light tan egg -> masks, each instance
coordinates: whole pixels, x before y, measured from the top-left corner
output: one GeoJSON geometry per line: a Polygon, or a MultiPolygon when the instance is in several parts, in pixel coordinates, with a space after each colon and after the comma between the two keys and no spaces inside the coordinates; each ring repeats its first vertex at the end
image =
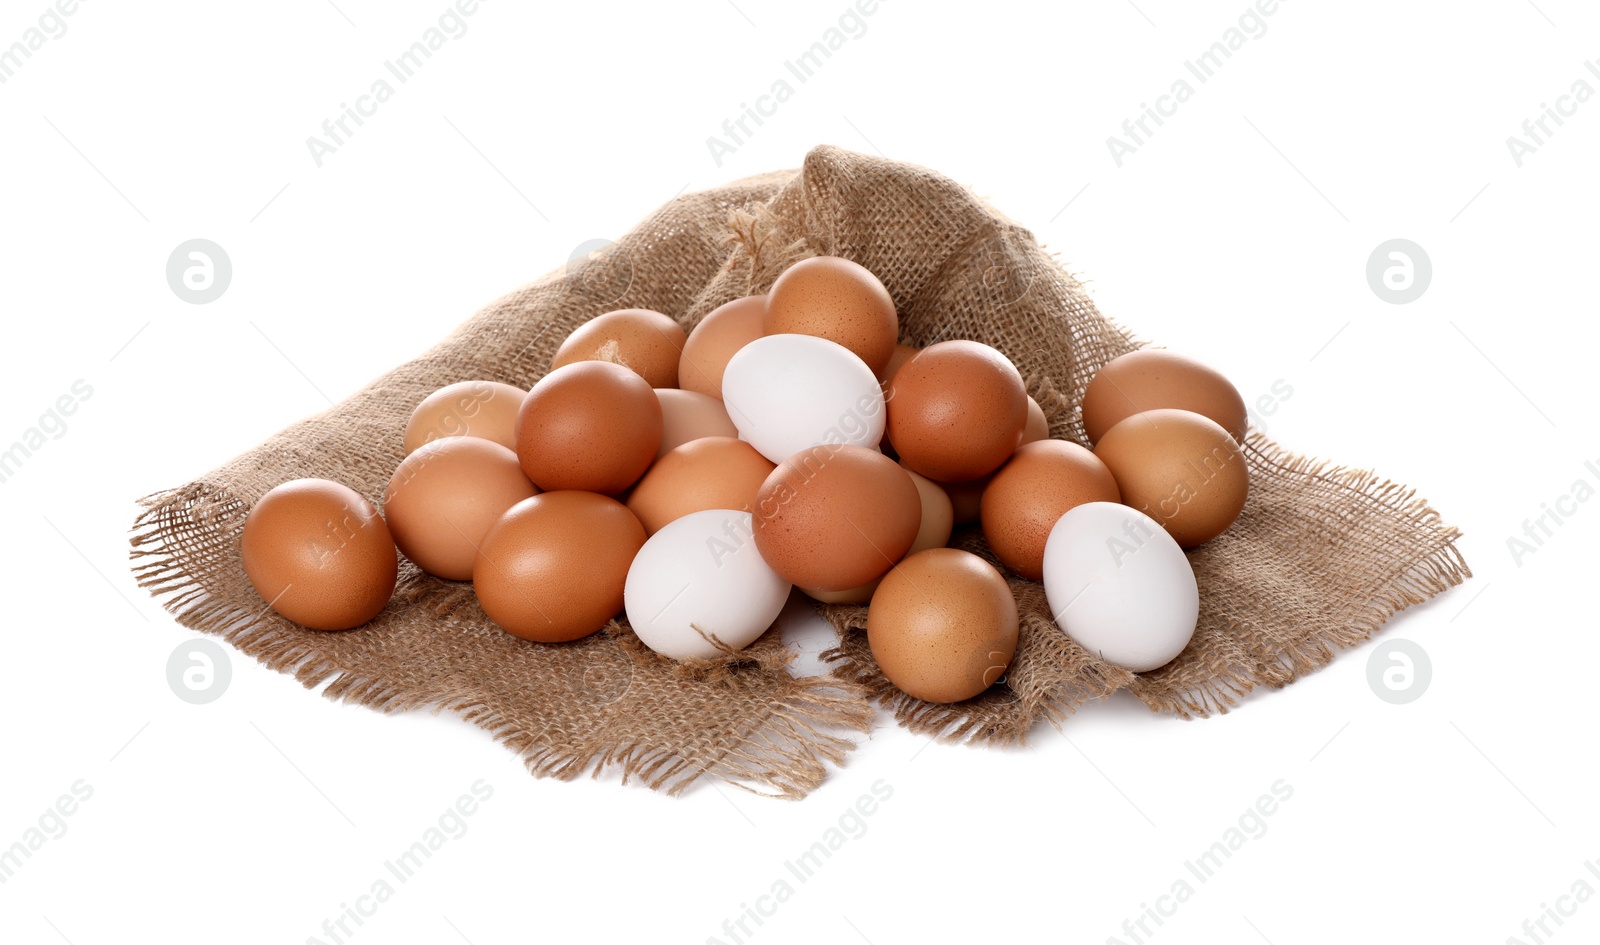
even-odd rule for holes
{"type": "Polygon", "coordinates": [[[651,388],[670,388],[678,386],[678,365],[686,340],[686,332],[674,319],[662,313],[645,309],[624,309],[599,315],[575,329],[558,349],[551,363],[551,371],[579,361],[603,361],[626,367],[643,377],[651,388]]]}
{"type": "Polygon", "coordinates": [[[1190,411],[1166,408],[1140,412],[1112,426],[1100,439],[1093,451],[1115,477],[1123,503],[1159,522],[1183,548],[1192,548],[1221,534],[1243,511],[1249,488],[1248,466],[1239,444],[1227,430],[1209,418],[1190,411]]]}
{"type": "Polygon", "coordinates": [[[384,513],[395,542],[403,554],[425,572],[449,580],[470,581],[480,544],[488,530],[515,504],[539,492],[523,471],[515,453],[497,443],[474,437],[453,437],[429,442],[407,456],[394,473],[385,493],[384,513]]]}
{"type": "Polygon", "coordinates": [[[408,420],[403,437],[403,450],[409,454],[430,440],[456,436],[477,436],[516,450],[515,419],[527,391],[508,384],[477,380],[451,384],[430,394],[419,403],[408,420]]]}
{"type": "Polygon", "coordinates": [[[658,458],[673,449],[695,439],[714,436],[723,437],[737,437],[738,432],[720,399],[692,391],[673,389],[657,389],[655,393],[662,407],[663,427],[661,444],[658,450],[658,458]]]}
{"type": "Polygon", "coordinates": [[[730,437],[702,437],[679,446],[656,461],[629,493],[626,503],[651,535],[669,523],[693,512],[715,509],[752,511],[757,493],[775,466],[746,442],[730,437]]]}

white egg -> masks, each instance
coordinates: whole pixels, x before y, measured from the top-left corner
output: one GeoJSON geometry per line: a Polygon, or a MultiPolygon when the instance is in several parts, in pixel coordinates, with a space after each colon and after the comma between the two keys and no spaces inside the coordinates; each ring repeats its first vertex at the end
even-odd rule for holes
{"type": "Polygon", "coordinates": [[[780,463],[799,452],[823,444],[844,444],[876,449],[884,434],[885,416],[883,392],[870,368],[847,348],[826,339],[802,334],[775,334],[756,339],[737,351],[726,365],[722,384],[724,405],[741,436],[771,462],[780,463]]]}
{"type": "Polygon", "coordinates": [[[706,637],[712,637],[736,651],[749,645],[774,623],[792,587],[767,565],[759,553],[753,539],[753,516],[746,511],[704,510],[675,519],[649,538],[634,558],[625,581],[624,604],[629,623],[640,639],[655,652],[673,659],[714,658],[723,655],[706,637]]]}
{"type": "Polygon", "coordinates": [[[1055,523],[1047,539],[1043,561],[1043,581],[1051,610],[1058,625],[1079,645],[1106,661],[1135,672],[1151,671],[1171,661],[1188,645],[1198,620],[1199,596],[1193,570],[1180,546],[1155,520],[1134,508],[1111,502],[1090,502],[1072,508],[1055,523]]]}

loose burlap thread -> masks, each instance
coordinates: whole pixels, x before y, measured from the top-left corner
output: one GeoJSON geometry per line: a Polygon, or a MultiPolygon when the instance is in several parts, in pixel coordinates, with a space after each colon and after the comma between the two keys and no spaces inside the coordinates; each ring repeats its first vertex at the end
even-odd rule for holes
{"type": "MultiPolygon", "coordinates": [[[[395,597],[371,624],[338,634],[307,630],[276,615],[250,586],[239,560],[243,517],[263,492],[299,476],[335,479],[376,500],[403,454],[402,429],[415,403],[442,385],[471,378],[531,387],[569,331],[603,311],[634,306],[665,312],[690,328],[719,303],[766,290],[785,267],[811,254],[845,255],[878,274],[895,298],[903,342],[916,345],[963,337],[993,345],[1013,358],[1050,421],[1051,435],[1086,443],[1077,405],[1089,380],[1106,361],[1139,346],[1130,334],[1100,314],[1081,286],[1021,227],[952,181],[922,167],[822,146],[809,153],[801,171],[762,175],[671,200],[620,240],[490,304],[426,354],[389,372],[343,403],[298,423],[187,485],[145,498],[131,538],[136,578],[185,626],[222,637],[240,651],[326,695],[386,711],[448,709],[492,733],[538,775],[565,778],[619,768],[623,778],[675,794],[705,776],[770,795],[798,798],[815,788],[871,725],[877,701],[910,730],[968,743],[1018,744],[1042,720],[1056,725],[1082,704],[1125,687],[1153,709],[1189,718],[1225,711],[1256,686],[1282,687],[1371,635],[1392,615],[1470,577],[1451,528],[1412,490],[1372,474],[1292,455],[1255,430],[1244,445],[1252,486],[1244,513],[1225,534],[1188,554],[1203,597],[1199,624],[1189,648],[1166,668],[1136,675],[1093,658],[1054,626],[1041,585],[1010,577],[1022,617],[1018,652],[1002,683],[967,703],[934,706],[898,692],[879,673],[864,639],[865,607],[818,605],[839,634],[828,677],[794,677],[790,653],[775,631],[725,660],[679,664],[649,653],[620,619],[586,640],[552,646],[519,640],[492,625],[466,585],[432,578],[404,561],[395,597]]],[[[967,528],[951,542],[994,561],[977,529],[967,528]]]]}

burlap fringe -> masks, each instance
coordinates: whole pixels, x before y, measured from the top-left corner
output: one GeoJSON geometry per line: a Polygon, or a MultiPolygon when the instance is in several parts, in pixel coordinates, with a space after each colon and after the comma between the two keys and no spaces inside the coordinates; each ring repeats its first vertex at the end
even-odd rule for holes
{"type": "Polygon", "coordinates": [[[495,740],[516,753],[533,775],[571,781],[587,771],[594,777],[618,767],[624,784],[635,778],[650,788],[675,796],[706,775],[759,795],[793,800],[802,798],[825,780],[828,764],[840,765],[856,743],[838,732],[869,732],[875,714],[857,687],[839,680],[818,677],[790,679],[784,695],[749,731],[732,733],[732,747],[707,743],[671,750],[635,741],[558,750],[475,699],[429,697],[350,672],[328,660],[306,638],[267,610],[252,613],[208,595],[203,584],[206,573],[222,567],[237,568],[237,558],[225,553],[217,536],[240,526],[247,509],[223,490],[198,483],[144,497],[130,539],[135,579],[184,627],[214,635],[273,670],[293,675],[307,690],[322,686],[324,696],[390,713],[424,709],[449,710],[490,733],[495,740]]]}

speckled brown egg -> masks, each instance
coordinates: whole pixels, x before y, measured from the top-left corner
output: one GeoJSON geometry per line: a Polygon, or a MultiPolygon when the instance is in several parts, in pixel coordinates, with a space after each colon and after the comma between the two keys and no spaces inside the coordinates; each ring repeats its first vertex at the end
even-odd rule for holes
{"type": "Polygon", "coordinates": [[[1183,409],[1158,409],[1138,413],[1109,428],[1093,451],[1115,477],[1123,502],[1160,522],[1182,548],[1192,548],[1222,533],[1238,516],[1245,505],[1249,484],[1248,465],[1238,444],[1229,432],[1209,418],[1183,409]]]}
{"type": "Polygon", "coordinates": [[[1041,581],[1045,543],[1053,527],[1065,512],[1088,501],[1118,502],[1121,498],[1116,481],[1104,463],[1085,447],[1063,440],[1045,439],[1022,445],[993,477],[981,496],[981,519],[984,535],[995,555],[1014,573],[1030,580],[1041,581]]]}
{"type": "Polygon", "coordinates": [[[470,581],[479,545],[490,527],[515,504],[539,492],[524,473],[514,452],[498,444],[476,437],[453,437],[428,443],[406,457],[394,473],[385,493],[384,513],[396,545],[403,554],[425,572],[450,580],[470,581]]]}
{"type": "Polygon", "coordinates": [[[661,404],[654,391],[639,375],[628,369],[605,361],[582,361],[553,370],[536,384],[524,400],[517,421],[519,460],[526,475],[543,490],[583,490],[609,494],[618,494],[632,485],[656,457],[663,429],[661,404]]]}
{"type": "Polygon", "coordinates": [[[1240,394],[1231,382],[1219,372],[1193,359],[1165,350],[1145,348],[1118,357],[1104,365],[1086,388],[1082,402],[1082,415],[1087,437],[1093,445],[1113,426],[1130,416],[1150,409],[1169,408],[1188,410],[1210,418],[1230,433],[1237,442],[1243,443],[1248,424],[1246,407],[1240,394]]]}
{"type": "Polygon", "coordinates": [[[758,491],[754,520],[756,545],[767,564],[783,578],[798,586],[830,591],[855,587],[880,577],[908,551],[919,529],[921,504],[918,489],[906,471],[876,450],[846,445],[822,445],[796,454],[777,466],[758,491]]]}
{"type": "Polygon", "coordinates": [[[898,319],[893,300],[881,281],[862,265],[841,257],[819,256],[798,261],[780,274],[767,295],[765,334],[810,334],[831,340],[854,352],[876,374],[884,370],[894,352],[898,336],[898,319]]]}
{"type": "Polygon", "coordinates": [[[387,525],[370,501],[343,484],[323,479],[300,479],[284,483],[266,492],[254,505],[246,517],[241,536],[242,565],[252,585],[270,607],[288,619],[315,630],[345,630],[364,624],[381,613],[394,591],[398,572],[398,554],[387,525]]]}
{"type": "Polygon", "coordinates": [[[539,494],[512,507],[485,535],[473,572],[474,589],[483,611],[499,626],[518,637],[544,643],[569,642],[599,631],[622,610],[627,571],[646,538],[643,528],[632,513],[612,498],[588,492],[558,491],[539,494]]]}
{"type": "Polygon", "coordinates": [[[722,397],[721,382],[728,361],[740,348],[763,335],[767,300],[765,294],[737,299],[722,305],[705,315],[688,336],[679,361],[678,386],[682,389],[718,398],[722,397]]]}
{"type": "Polygon", "coordinates": [[[624,309],[599,315],[575,329],[558,349],[551,363],[551,370],[582,361],[599,361],[621,365],[637,373],[653,388],[677,388],[679,362],[686,340],[686,332],[674,319],[662,313],[645,309],[624,309]]]}
{"type": "Polygon", "coordinates": [[[408,420],[403,437],[403,449],[408,454],[427,442],[448,437],[471,436],[484,438],[512,450],[516,449],[515,420],[526,393],[523,389],[504,383],[475,380],[451,384],[430,394],[419,403],[408,420]]]}
{"type": "Polygon", "coordinates": [[[648,470],[629,494],[626,503],[651,535],[672,521],[694,512],[714,509],[753,510],[757,493],[775,466],[746,442],[730,437],[704,437],[686,443],[665,454],[648,470]]]}
{"type": "Polygon", "coordinates": [[[712,436],[737,437],[738,430],[730,418],[721,400],[704,394],[678,389],[657,389],[655,393],[661,405],[663,416],[663,430],[658,457],[681,445],[696,439],[712,436]]]}
{"type": "Polygon", "coordinates": [[[1015,653],[1019,634],[1017,605],[1005,580],[996,569],[971,552],[940,547],[909,556],[886,575],[870,601],[867,630],[870,649],[883,674],[901,691],[928,702],[953,703],[977,696],[1003,677],[1015,653]]]}
{"type": "MultiPolygon", "coordinates": [[[[943,547],[950,541],[953,525],[953,511],[948,495],[942,486],[915,473],[907,471],[917,488],[920,502],[920,518],[917,534],[906,554],[910,556],[926,549],[943,547]]],[[[857,587],[839,591],[827,591],[816,589],[802,589],[805,593],[820,602],[839,604],[864,604],[869,602],[881,579],[857,587]]]]}
{"type": "Polygon", "coordinates": [[[1018,446],[1027,421],[1027,395],[1020,374],[1009,359],[992,347],[972,341],[960,340],[934,343],[902,365],[891,382],[887,398],[887,434],[904,466],[939,482],[963,482],[983,477],[998,468],[1018,446]]]}

